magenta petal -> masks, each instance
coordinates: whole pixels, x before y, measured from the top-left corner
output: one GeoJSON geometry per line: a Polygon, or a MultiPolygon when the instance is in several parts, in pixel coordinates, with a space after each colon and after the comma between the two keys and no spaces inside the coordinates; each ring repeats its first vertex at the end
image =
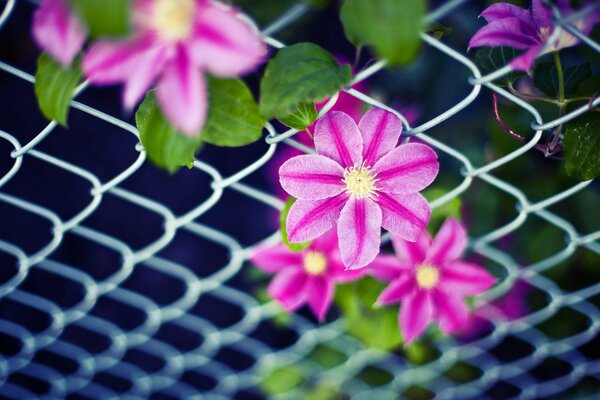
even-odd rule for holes
{"type": "Polygon", "coordinates": [[[402,131],[402,123],[398,117],[389,111],[377,108],[373,108],[366,113],[360,121],[358,126],[364,140],[363,158],[367,166],[371,166],[384,155],[391,151],[396,147],[402,131]]]}
{"type": "Polygon", "coordinates": [[[501,2],[492,5],[484,10],[481,14],[482,18],[483,17],[489,22],[500,19],[511,17],[515,17],[524,23],[533,24],[531,13],[527,10],[519,7],[513,4],[501,2]]]}
{"type": "Polygon", "coordinates": [[[163,46],[156,46],[139,55],[134,66],[132,64],[125,82],[125,89],[123,93],[123,104],[126,109],[132,110],[139,101],[153,85],[161,72],[165,64],[167,52],[167,48],[163,46]]]}
{"type": "Polygon", "coordinates": [[[377,279],[390,282],[397,279],[402,275],[413,273],[413,266],[409,264],[404,264],[400,262],[396,256],[387,254],[380,254],[365,268],[373,276],[377,279]]]}
{"type": "Polygon", "coordinates": [[[391,238],[396,256],[401,263],[412,265],[417,265],[423,263],[426,257],[428,249],[431,244],[431,238],[428,232],[424,228],[421,233],[415,241],[408,241],[397,235],[392,234],[391,238]]]}
{"type": "Polygon", "coordinates": [[[250,260],[256,267],[268,273],[275,273],[283,268],[295,266],[301,266],[303,261],[302,254],[293,252],[281,243],[276,245],[267,247],[263,246],[258,247],[253,253],[250,260]]]}
{"type": "Polygon", "coordinates": [[[44,0],[34,14],[33,27],[33,35],[38,44],[63,66],[69,66],[77,54],[83,47],[87,35],[86,29],[80,22],[76,14],[70,10],[69,5],[66,0],[44,0]]]}
{"type": "Polygon", "coordinates": [[[446,334],[449,334],[454,332],[465,326],[468,320],[468,309],[463,299],[454,293],[451,293],[440,290],[436,290],[433,295],[436,307],[436,319],[442,332],[446,334]]]}
{"type": "Polygon", "coordinates": [[[379,252],[381,237],[381,230],[382,212],[379,206],[373,201],[369,199],[356,199],[351,197],[346,204],[341,212],[337,228],[341,255],[344,265],[350,269],[355,269],[363,267],[370,263],[376,257],[379,252]]]}
{"type": "Polygon", "coordinates": [[[343,183],[343,178],[344,170],[338,163],[326,157],[312,154],[314,155],[303,155],[294,157],[286,161],[279,170],[280,183],[284,190],[292,196],[299,199],[308,200],[318,200],[335,196],[343,192],[345,187],[343,183]]]}
{"type": "Polygon", "coordinates": [[[323,321],[332,302],[334,294],[335,286],[331,281],[322,277],[313,278],[313,280],[310,291],[307,297],[307,299],[309,306],[319,321],[323,321]]]}
{"type": "Polygon", "coordinates": [[[552,16],[552,12],[543,4],[542,0],[532,0],[531,6],[532,14],[533,19],[536,25],[540,28],[545,28],[551,26],[550,19],[552,16]]]}
{"type": "Polygon", "coordinates": [[[442,281],[443,289],[449,293],[454,293],[461,296],[473,296],[482,293],[486,291],[495,284],[496,279],[483,268],[475,264],[458,261],[454,261],[445,265],[442,271],[442,281]]]}
{"type": "Polygon", "coordinates": [[[373,167],[379,180],[377,186],[382,190],[389,193],[413,193],[421,190],[430,185],[438,174],[439,168],[439,164],[437,160],[437,154],[427,145],[416,143],[410,143],[399,146],[381,158],[373,167]]]}
{"type": "Polygon", "coordinates": [[[287,219],[287,231],[289,240],[295,243],[302,242],[314,239],[326,232],[334,226],[340,215],[340,213],[347,200],[347,196],[342,194],[335,197],[329,198],[322,200],[297,200],[290,209],[287,219]]]}
{"type": "Polygon", "coordinates": [[[526,52],[512,60],[510,64],[514,69],[527,72],[531,69],[536,59],[540,54],[544,47],[544,43],[540,43],[540,44],[530,47],[526,52]]]}
{"type": "Polygon", "coordinates": [[[267,289],[269,296],[281,303],[282,306],[289,312],[299,308],[306,298],[307,294],[307,282],[308,278],[306,273],[302,269],[286,268],[279,272],[270,283],[267,289]]]}
{"type": "Polygon", "coordinates": [[[381,192],[376,200],[383,212],[382,227],[393,234],[397,235],[401,238],[411,241],[416,241],[426,227],[431,215],[431,210],[427,201],[420,193],[415,193],[403,195],[399,195],[389,194],[381,192]]]}
{"type": "Polygon", "coordinates": [[[415,288],[415,282],[413,274],[404,274],[390,283],[382,292],[376,302],[378,305],[382,306],[400,302],[403,298],[411,294],[415,288]]]}
{"type": "Polygon", "coordinates": [[[182,47],[178,47],[175,57],[168,62],[160,79],[156,89],[157,100],[166,118],[181,132],[189,136],[198,136],[207,116],[207,93],[204,78],[201,73],[193,64],[186,50],[182,47]]]}
{"type": "Polygon", "coordinates": [[[351,117],[344,112],[334,111],[328,113],[318,120],[315,128],[314,139],[315,147],[318,153],[335,161],[345,168],[361,164],[362,160],[363,144],[363,140],[357,125],[351,117]]]}
{"type": "Polygon", "coordinates": [[[192,36],[186,44],[194,58],[194,63],[198,66],[204,67],[211,73],[221,76],[236,76],[249,72],[258,66],[266,56],[267,48],[256,26],[249,20],[241,15],[235,10],[219,3],[213,2],[199,6],[198,15],[192,36]]]}
{"type": "Polygon", "coordinates": [[[411,343],[416,339],[424,332],[434,315],[434,310],[433,303],[430,292],[422,290],[415,290],[412,296],[408,296],[403,299],[400,308],[399,319],[399,323],[403,336],[405,346],[411,343]]]}
{"type": "Polygon", "coordinates": [[[507,46],[519,49],[526,49],[539,43],[539,39],[532,30],[531,26],[528,26],[518,19],[514,17],[493,20],[476,32],[469,42],[469,48],[476,47],[482,47],[487,46],[492,47],[507,46]]]}
{"type": "Polygon", "coordinates": [[[466,231],[462,224],[453,218],[448,218],[441,227],[433,240],[427,256],[427,260],[435,265],[441,265],[447,262],[453,261],[459,258],[465,249],[467,244],[467,236],[466,231]]]}

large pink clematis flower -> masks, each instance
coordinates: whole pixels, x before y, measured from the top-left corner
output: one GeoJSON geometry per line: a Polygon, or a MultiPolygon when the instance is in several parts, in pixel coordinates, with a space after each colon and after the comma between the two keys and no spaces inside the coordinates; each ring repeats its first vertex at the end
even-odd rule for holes
{"type": "MultiPolygon", "coordinates": [[[[484,10],[481,15],[489,23],[480,29],[470,40],[469,47],[479,47],[488,46],[492,47],[505,46],[526,50],[525,53],[514,59],[510,64],[517,70],[528,71],[537,57],[541,54],[555,28],[551,21],[552,13],[550,9],[544,5],[541,0],[532,0],[531,9],[527,10],[509,3],[496,3],[484,10]]],[[[585,34],[589,34],[593,28],[600,20],[600,13],[596,10],[571,22],[573,25],[585,34]]],[[[555,51],[578,44],[580,40],[564,30],[555,42],[548,47],[545,52],[555,51]]],[[[570,5],[568,0],[557,0],[557,4],[563,17],[570,15],[574,12],[570,5]]]]}
{"type": "Polygon", "coordinates": [[[156,92],[158,102],[165,116],[182,132],[190,136],[197,135],[204,124],[207,112],[207,94],[203,72],[225,77],[237,76],[252,71],[266,56],[266,46],[254,24],[242,16],[234,9],[213,0],[133,0],[132,18],[134,34],[129,39],[114,41],[100,40],[91,47],[83,61],[83,70],[88,79],[95,84],[125,83],[125,89],[123,99],[126,109],[132,109],[145,93],[157,81],[156,92]]]}
{"type": "Polygon", "coordinates": [[[391,282],[376,301],[380,305],[386,305],[400,302],[399,324],[406,344],[411,343],[421,335],[432,321],[436,321],[442,332],[449,334],[463,327],[468,322],[468,309],[463,297],[479,294],[486,291],[495,283],[495,279],[485,270],[477,265],[461,261],[460,258],[466,246],[467,240],[465,228],[455,219],[447,219],[433,240],[425,230],[415,243],[409,242],[393,234],[392,240],[396,255],[380,255],[371,265],[370,269],[376,278],[391,282]]]}
{"type": "Polygon", "coordinates": [[[43,0],[40,6],[35,12],[33,22],[33,36],[40,47],[47,52],[56,60],[65,67],[70,65],[75,57],[82,48],[85,42],[87,34],[86,28],[80,21],[78,17],[70,8],[67,0],[43,0]]]}
{"type": "Polygon", "coordinates": [[[316,240],[306,249],[302,252],[293,252],[280,243],[271,247],[260,247],[256,250],[251,258],[251,262],[263,271],[275,275],[268,288],[268,294],[275,299],[289,312],[296,310],[306,303],[319,320],[323,320],[332,302],[336,284],[349,282],[361,278],[367,270],[346,271],[340,257],[335,230],[332,230],[316,240]]]}
{"type": "Polygon", "coordinates": [[[351,117],[342,112],[330,112],[317,122],[314,135],[315,148],[318,154],[297,156],[290,159],[283,164],[279,172],[281,185],[286,192],[298,199],[291,208],[287,220],[287,233],[291,242],[301,242],[314,239],[336,225],[343,263],[350,269],[360,268],[370,263],[379,252],[381,227],[408,240],[416,240],[428,222],[430,215],[430,208],[424,197],[418,192],[428,186],[436,178],[439,167],[436,153],[428,146],[421,144],[406,144],[396,147],[402,128],[401,121],[392,113],[379,109],[372,109],[363,116],[358,126],[351,117]]]}

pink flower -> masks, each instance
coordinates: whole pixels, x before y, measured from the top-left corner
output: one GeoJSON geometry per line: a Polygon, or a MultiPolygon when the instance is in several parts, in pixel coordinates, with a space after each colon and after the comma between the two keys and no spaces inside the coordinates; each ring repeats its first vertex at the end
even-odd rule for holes
{"type": "MultiPolygon", "coordinates": [[[[551,22],[552,14],[551,10],[542,4],[542,0],[532,0],[532,6],[529,10],[507,3],[496,3],[484,10],[481,15],[489,23],[480,29],[470,40],[469,47],[479,47],[488,46],[492,47],[505,46],[526,50],[524,54],[514,59],[510,64],[517,70],[528,71],[536,58],[540,55],[555,28],[551,22]]],[[[600,21],[600,13],[596,10],[589,14],[573,21],[573,25],[585,34],[589,34],[594,26],[600,21]]],[[[578,44],[579,40],[564,30],[545,52],[555,51],[578,44]]],[[[570,15],[574,12],[570,5],[568,0],[558,0],[557,4],[563,17],[570,15]]]]}
{"type": "Polygon", "coordinates": [[[156,96],[162,111],[178,130],[190,136],[197,135],[204,124],[207,112],[207,92],[203,71],[222,77],[233,77],[249,72],[261,62],[266,54],[266,47],[253,23],[239,14],[233,9],[216,1],[206,0],[134,0],[132,14],[134,33],[129,39],[115,41],[101,40],[92,45],[83,62],[84,73],[92,83],[99,84],[125,83],[123,100],[126,108],[131,110],[144,94],[156,83],[156,96]]]}
{"type": "Polygon", "coordinates": [[[317,239],[306,249],[302,252],[293,252],[281,244],[272,247],[258,248],[251,258],[252,263],[265,272],[275,275],[268,288],[268,294],[275,299],[289,312],[299,309],[303,304],[307,304],[318,319],[323,320],[332,302],[336,284],[349,282],[358,279],[364,275],[365,270],[355,271],[346,271],[340,258],[335,231],[331,231],[317,239]]]}
{"type": "Polygon", "coordinates": [[[495,283],[495,279],[480,266],[459,260],[465,249],[467,241],[465,228],[455,219],[447,219],[433,240],[425,230],[414,244],[395,235],[391,236],[396,255],[382,255],[373,262],[370,269],[376,278],[391,282],[376,301],[380,306],[401,302],[399,317],[399,324],[404,337],[405,344],[409,344],[418,338],[432,321],[436,321],[443,333],[450,334],[464,326],[468,319],[468,309],[463,299],[486,291],[495,283]]]}
{"type": "Polygon", "coordinates": [[[342,112],[330,112],[317,122],[314,137],[315,148],[318,154],[297,156],[286,161],[280,169],[280,183],[286,192],[298,199],[291,208],[287,220],[287,233],[291,242],[301,242],[314,239],[336,225],[343,263],[350,269],[360,268],[371,262],[379,252],[381,227],[408,240],[416,240],[428,222],[430,215],[430,208],[424,197],[418,192],[428,186],[436,177],[439,167],[436,153],[426,145],[413,143],[396,146],[402,129],[401,121],[392,113],[379,109],[372,109],[364,115],[358,126],[351,117],[342,112]]]}
{"type": "Polygon", "coordinates": [[[33,26],[33,35],[39,46],[65,67],[70,65],[77,54],[82,48],[85,42],[87,34],[86,29],[77,16],[69,7],[67,0],[43,0],[40,6],[36,11],[34,15],[33,26]]]}

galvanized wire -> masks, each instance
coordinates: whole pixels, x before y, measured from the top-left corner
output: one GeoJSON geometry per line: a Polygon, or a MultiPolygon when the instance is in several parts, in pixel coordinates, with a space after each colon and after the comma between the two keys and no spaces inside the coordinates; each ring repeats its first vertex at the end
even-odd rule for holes
{"type": "MultiPolygon", "coordinates": [[[[431,203],[435,209],[462,195],[477,181],[484,182],[516,200],[516,218],[479,237],[470,239],[470,250],[498,265],[500,282],[489,294],[476,300],[481,305],[509,292],[518,278],[547,295],[547,305],[514,321],[491,319],[494,329],[482,338],[462,345],[449,337],[435,341],[440,356],[423,365],[413,364],[401,355],[368,348],[347,333],[342,319],[320,326],[297,315],[292,318],[290,328],[298,334],[294,345],[278,351],[251,336],[258,326],[280,312],[276,303],[263,304],[228,283],[239,274],[254,246],[244,247],[238,239],[196,220],[217,205],[226,191],[234,191],[275,209],[282,209],[282,201],[260,188],[251,187],[242,181],[272,159],[279,147],[288,145],[307,151],[312,151],[292,139],[297,130],[277,132],[271,124],[265,125],[265,155],[228,177],[199,157],[193,165],[195,172],[211,179],[205,190],[211,195],[182,216],[157,201],[123,188],[121,183],[136,173],[147,160],[142,145],[130,146],[135,162],[105,181],[90,171],[35,148],[57,128],[52,121],[26,144],[9,132],[0,131],[0,139],[10,144],[13,167],[0,178],[0,189],[11,180],[20,179],[19,171],[25,158],[34,158],[90,184],[90,202],[67,221],[55,211],[0,190],[0,201],[45,220],[51,225],[50,240],[32,253],[0,238],[0,251],[14,257],[18,267],[14,275],[0,286],[0,298],[44,314],[51,322],[42,332],[34,332],[17,320],[0,319],[0,333],[21,343],[17,353],[0,360],[0,395],[11,398],[36,398],[34,391],[14,378],[18,374],[48,383],[47,397],[63,398],[72,393],[96,398],[147,397],[158,392],[176,397],[229,399],[248,389],[254,391],[263,371],[277,366],[294,365],[323,343],[344,355],[345,363],[327,370],[314,364],[305,372],[334,387],[353,399],[396,398],[409,387],[421,384],[440,398],[484,398],[486,390],[502,380],[519,389],[514,398],[534,399],[560,393],[589,376],[600,376],[600,361],[589,359],[577,349],[597,337],[600,326],[599,311],[588,299],[600,293],[600,282],[569,293],[542,274],[570,257],[581,247],[600,255],[600,230],[580,233],[570,222],[550,211],[551,207],[589,188],[590,180],[543,199],[531,199],[518,187],[493,175],[495,170],[528,153],[550,130],[590,110],[589,104],[551,121],[544,121],[535,107],[491,82],[513,70],[508,65],[483,77],[478,67],[460,52],[423,33],[423,42],[471,72],[471,91],[450,109],[413,128],[402,114],[366,94],[350,88],[343,91],[370,105],[386,108],[403,119],[406,137],[417,137],[460,165],[461,182],[431,203]],[[432,137],[426,132],[462,112],[479,97],[482,90],[491,90],[530,114],[534,133],[527,143],[487,164],[476,165],[459,150],[444,143],[444,136],[432,137]],[[140,249],[98,230],[86,226],[86,220],[97,210],[107,196],[118,198],[164,219],[162,236],[140,249]],[[492,244],[516,231],[532,217],[542,220],[565,233],[565,246],[554,255],[530,265],[520,265],[515,255],[499,249],[492,244]],[[225,249],[229,256],[229,262],[207,277],[198,276],[190,267],[156,255],[181,231],[225,249]],[[83,270],[52,259],[52,254],[60,247],[67,233],[120,254],[120,264],[111,275],[99,281],[83,270]],[[182,283],[186,290],[177,300],[163,307],[147,296],[122,286],[136,268],[149,269],[182,283]],[[83,294],[77,303],[65,309],[43,295],[20,287],[35,268],[79,286],[83,294]],[[588,320],[587,330],[555,341],[534,326],[555,316],[564,307],[583,314],[588,320]],[[101,298],[138,310],[145,318],[139,326],[127,331],[108,320],[89,313],[101,298]],[[220,329],[214,322],[191,311],[208,295],[241,310],[239,321],[220,329]],[[531,345],[533,353],[514,361],[502,362],[489,351],[510,335],[531,345]],[[168,323],[200,339],[197,347],[183,351],[156,336],[157,331],[168,323]],[[110,344],[101,353],[94,353],[62,336],[68,326],[100,336],[110,344]],[[541,383],[530,373],[533,368],[551,357],[570,363],[571,373],[541,383]],[[163,368],[151,373],[122,358],[130,348],[165,361],[163,368]],[[235,349],[254,360],[251,366],[240,372],[214,358],[224,348],[235,349]],[[479,377],[461,385],[443,373],[460,360],[481,370],[479,377]],[[33,358],[42,350],[72,360],[78,369],[67,375],[33,358]],[[355,377],[366,366],[375,366],[389,372],[393,379],[375,389],[355,377]],[[179,380],[189,370],[214,378],[214,387],[203,392],[179,380]],[[120,394],[93,378],[101,372],[131,382],[130,388],[120,394]]],[[[308,9],[297,5],[263,30],[268,43],[277,49],[285,45],[271,36],[297,21],[308,9]]],[[[71,107],[137,137],[136,127],[75,99],[71,107]]],[[[562,27],[597,52],[600,46],[558,14],[556,36],[562,27]]],[[[35,77],[0,60],[0,72],[32,84],[35,77]]],[[[466,1],[451,1],[428,15],[428,22],[445,17],[466,1]]],[[[387,63],[380,61],[356,74],[353,83],[367,80],[384,69],[387,63]]],[[[315,385],[314,378],[280,397],[300,398],[309,385],[315,385]]],[[[0,30],[9,17],[16,1],[8,0],[0,14],[0,30]]],[[[328,112],[338,99],[336,94],[320,111],[321,116],[328,112]]],[[[278,241],[276,232],[264,240],[278,241]]],[[[79,86],[77,95],[86,90],[86,83],[79,86]]],[[[600,99],[595,99],[592,108],[600,104],[600,99]]]]}

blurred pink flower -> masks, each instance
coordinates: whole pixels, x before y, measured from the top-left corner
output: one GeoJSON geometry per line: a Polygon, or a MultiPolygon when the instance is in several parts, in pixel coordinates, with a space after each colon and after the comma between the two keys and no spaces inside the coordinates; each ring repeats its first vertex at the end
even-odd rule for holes
{"type": "Polygon", "coordinates": [[[416,240],[429,221],[431,211],[427,202],[419,192],[429,185],[436,177],[439,169],[436,153],[427,145],[410,143],[396,147],[402,130],[401,121],[393,113],[375,108],[365,114],[357,126],[350,116],[342,112],[329,112],[317,122],[314,137],[315,147],[318,154],[304,155],[294,157],[285,162],[280,169],[280,183],[286,192],[298,199],[290,209],[287,219],[287,233],[291,242],[301,242],[313,239],[337,225],[339,244],[343,262],[350,269],[360,268],[370,263],[378,254],[380,245],[381,227],[408,240],[416,240]]]}
{"type": "Polygon", "coordinates": [[[33,26],[33,35],[39,46],[61,64],[66,67],[70,65],[75,57],[82,48],[85,42],[87,34],[86,28],[80,21],[78,17],[70,8],[67,0],[43,0],[40,6],[34,13],[33,26]]]}
{"type": "MultiPolygon", "coordinates": [[[[484,10],[481,15],[488,23],[477,32],[470,41],[469,47],[479,47],[488,46],[493,47],[506,46],[526,50],[525,53],[514,59],[510,64],[517,70],[528,71],[537,57],[541,54],[555,28],[551,21],[552,11],[539,0],[532,0],[531,9],[524,9],[509,3],[496,3],[484,10]]],[[[600,13],[597,9],[588,14],[572,21],[573,25],[585,34],[589,34],[593,28],[600,20],[600,13]]],[[[555,51],[578,44],[580,40],[564,30],[545,52],[555,51]]],[[[570,5],[568,0],[558,0],[557,5],[563,17],[569,16],[575,11],[570,5]]]]}
{"type": "Polygon", "coordinates": [[[400,302],[399,324],[406,344],[413,342],[424,332],[430,322],[436,321],[442,332],[449,334],[463,327],[468,322],[468,309],[463,297],[471,296],[485,292],[495,283],[495,279],[484,269],[477,265],[459,260],[465,249],[467,241],[465,228],[456,220],[450,218],[445,221],[433,241],[425,230],[415,243],[409,242],[393,234],[392,240],[396,255],[379,255],[369,268],[376,278],[391,282],[376,301],[381,306],[400,302]]]}
{"type": "Polygon", "coordinates": [[[275,275],[267,290],[269,295],[276,300],[289,312],[295,311],[306,303],[319,320],[323,320],[332,302],[336,284],[349,282],[361,278],[367,270],[346,271],[340,257],[335,230],[331,230],[311,243],[309,247],[301,252],[293,252],[281,243],[271,247],[259,247],[251,257],[251,262],[257,267],[265,272],[275,275]]]}
{"type": "Polygon", "coordinates": [[[83,70],[88,79],[95,84],[125,83],[123,101],[126,109],[132,109],[145,93],[156,83],[157,100],[164,114],[177,129],[190,136],[199,134],[207,114],[207,94],[204,72],[224,77],[232,77],[246,73],[257,67],[266,55],[266,47],[255,25],[232,8],[216,1],[208,0],[134,0],[132,14],[134,35],[124,40],[100,40],[93,44],[83,60],[83,70]]]}

